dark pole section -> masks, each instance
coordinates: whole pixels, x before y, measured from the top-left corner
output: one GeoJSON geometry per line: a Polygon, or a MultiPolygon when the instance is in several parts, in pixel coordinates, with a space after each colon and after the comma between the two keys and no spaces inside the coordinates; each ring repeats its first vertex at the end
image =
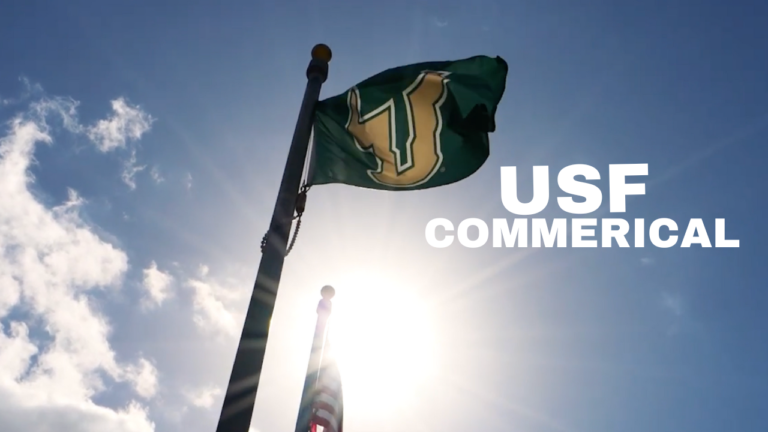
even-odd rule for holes
{"type": "Polygon", "coordinates": [[[327,323],[332,311],[332,304],[331,300],[335,294],[334,288],[328,285],[321,289],[322,300],[318,304],[317,311],[318,317],[306,376],[296,425],[295,432],[308,432],[312,415],[312,402],[314,398],[318,375],[322,359],[326,336],[326,331],[327,323]]]}
{"type": "Polygon", "coordinates": [[[313,48],[311,61],[307,69],[307,85],[295,129],[269,229],[250,301],[216,432],[249,432],[267,341],[269,325],[273,312],[284,261],[296,201],[306,158],[315,105],[318,100],[321,88],[327,77],[331,51],[327,46],[320,44],[313,48]]]}

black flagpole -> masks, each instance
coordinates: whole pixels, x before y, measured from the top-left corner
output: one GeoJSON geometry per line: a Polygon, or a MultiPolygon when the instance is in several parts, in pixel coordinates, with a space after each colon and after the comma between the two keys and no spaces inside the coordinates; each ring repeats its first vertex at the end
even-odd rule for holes
{"type": "Polygon", "coordinates": [[[283,266],[298,193],[307,153],[315,105],[319,98],[321,87],[327,78],[331,49],[321,43],[312,49],[312,58],[306,72],[308,80],[295,129],[269,229],[233,366],[216,432],[249,432],[250,425],[267,343],[268,332],[283,266]]]}

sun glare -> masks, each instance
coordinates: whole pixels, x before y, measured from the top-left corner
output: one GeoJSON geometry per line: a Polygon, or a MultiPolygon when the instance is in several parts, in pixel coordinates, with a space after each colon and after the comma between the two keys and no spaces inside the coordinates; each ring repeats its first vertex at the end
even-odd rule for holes
{"type": "Polygon", "coordinates": [[[435,372],[438,366],[434,348],[433,324],[430,319],[428,308],[408,290],[408,286],[389,280],[384,280],[378,275],[352,275],[334,284],[337,293],[333,301],[333,310],[329,335],[342,376],[345,398],[351,397],[367,406],[378,406],[407,403],[425,379],[435,372]]]}

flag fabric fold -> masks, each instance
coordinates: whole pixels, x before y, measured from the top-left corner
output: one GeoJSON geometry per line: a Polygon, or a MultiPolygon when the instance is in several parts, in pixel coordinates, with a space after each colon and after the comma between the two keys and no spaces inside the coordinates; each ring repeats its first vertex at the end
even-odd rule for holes
{"type": "Polygon", "coordinates": [[[464,179],[478,170],[489,156],[490,148],[488,134],[496,130],[495,114],[505,90],[508,64],[500,57],[475,56],[464,60],[420,63],[389,69],[363,81],[342,94],[320,101],[316,106],[314,125],[314,166],[308,183],[313,185],[337,183],[382,190],[406,190],[423,189],[445,185],[464,179]]]}

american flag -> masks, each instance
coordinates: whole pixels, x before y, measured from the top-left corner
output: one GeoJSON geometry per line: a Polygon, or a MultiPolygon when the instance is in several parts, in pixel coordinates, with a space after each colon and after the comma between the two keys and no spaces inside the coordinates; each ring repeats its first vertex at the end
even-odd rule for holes
{"type": "Polygon", "coordinates": [[[313,407],[313,411],[310,432],[318,432],[318,426],[322,426],[322,432],[343,432],[343,404],[341,378],[337,364],[330,351],[328,342],[326,342],[326,355],[323,356],[323,365],[320,370],[316,389],[314,394],[313,407]]]}

